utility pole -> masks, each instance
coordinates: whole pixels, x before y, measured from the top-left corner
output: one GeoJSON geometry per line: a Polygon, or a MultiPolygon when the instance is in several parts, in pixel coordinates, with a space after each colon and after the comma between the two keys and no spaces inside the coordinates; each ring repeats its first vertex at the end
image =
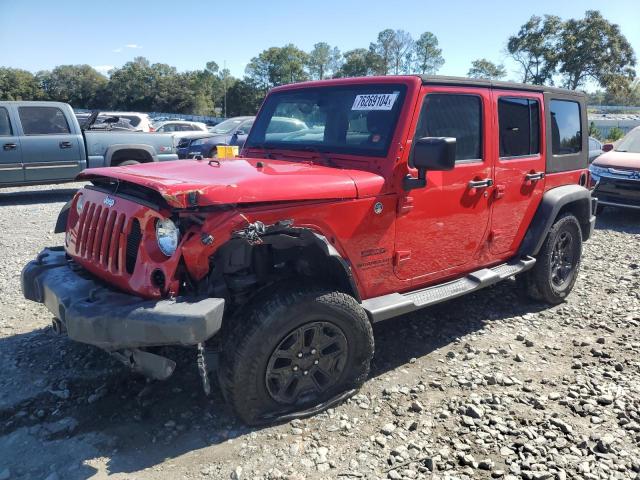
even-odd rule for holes
{"type": "Polygon", "coordinates": [[[223,79],[224,99],[224,116],[226,119],[227,115],[227,76],[228,76],[226,72],[226,60],[224,60],[223,63],[223,75],[224,75],[223,79]]]}

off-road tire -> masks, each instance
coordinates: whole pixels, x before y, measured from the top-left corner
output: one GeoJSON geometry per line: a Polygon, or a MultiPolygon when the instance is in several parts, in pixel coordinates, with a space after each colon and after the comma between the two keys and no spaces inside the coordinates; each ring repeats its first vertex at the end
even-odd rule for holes
{"type": "Polygon", "coordinates": [[[582,253],[582,234],[580,225],[575,216],[569,212],[560,216],[552,226],[539,252],[536,256],[536,263],[531,270],[521,275],[520,284],[524,289],[526,294],[532,299],[555,305],[563,302],[572,289],[577,279],[582,253]],[[567,271],[567,279],[559,284],[553,281],[554,249],[561,237],[566,238],[567,234],[571,239],[571,247],[570,258],[566,263],[572,265],[567,271]]]}
{"type": "Polygon", "coordinates": [[[355,299],[343,293],[316,288],[287,287],[274,294],[264,296],[242,311],[224,338],[218,378],[224,397],[243,421],[250,425],[272,423],[291,415],[307,416],[332,405],[332,399],[340,399],[342,393],[358,389],[367,378],[374,349],[374,342],[371,324],[365,312],[355,299]],[[301,400],[288,404],[276,401],[267,385],[267,374],[270,361],[287,338],[303,326],[314,323],[325,322],[336,327],[343,333],[346,340],[346,359],[332,386],[314,398],[301,400]]]}
{"type": "Polygon", "coordinates": [[[123,166],[136,165],[140,163],[139,161],[133,160],[126,160],[116,165],[119,166],[123,166]]]}

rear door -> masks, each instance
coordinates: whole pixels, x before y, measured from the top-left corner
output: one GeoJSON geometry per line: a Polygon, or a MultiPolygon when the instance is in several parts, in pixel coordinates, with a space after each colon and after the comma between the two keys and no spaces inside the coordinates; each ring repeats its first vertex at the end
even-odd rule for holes
{"type": "Polygon", "coordinates": [[[25,179],[29,182],[64,180],[73,179],[82,169],[84,155],[83,151],[84,147],[80,132],[75,132],[75,124],[70,124],[65,116],[64,111],[59,106],[51,105],[31,105],[17,107],[22,131],[21,141],[22,151],[22,159],[25,169],[25,179]]]}
{"type": "Polygon", "coordinates": [[[432,87],[423,91],[420,112],[415,129],[414,139],[425,137],[456,137],[456,164],[452,171],[427,171],[427,186],[409,191],[400,201],[396,229],[396,249],[394,261],[396,275],[403,280],[412,280],[413,285],[418,286],[470,269],[479,251],[484,244],[489,224],[491,186],[493,182],[493,168],[491,154],[492,144],[488,138],[492,122],[490,89],[471,88],[432,87]]]}
{"type": "Polygon", "coordinates": [[[0,185],[20,183],[24,181],[24,173],[21,154],[20,142],[11,119],[11,116],[8,108],[0,106],[0,185]]]}
{"type": "Polygon", "coordinates": [[[494,199],[491,225],[490,252],[497,255],[515,252],[524,233],[539,204],[544,191],[545,153],[541,146],[544,145],[544,131],[542,122],[544,105],[543,95],[532,92],[516,92],[494,90],[493,95],[493,108],[497,113],[498,157],[495,163],[495,188],[493,194],[494,199]]]}

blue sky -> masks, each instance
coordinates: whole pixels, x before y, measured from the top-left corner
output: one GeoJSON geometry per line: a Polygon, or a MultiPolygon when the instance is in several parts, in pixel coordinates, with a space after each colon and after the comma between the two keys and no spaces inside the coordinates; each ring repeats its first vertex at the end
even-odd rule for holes
{"type": "Polygon", "coordinates": [[[103,71],[113,66],[117,67],[141,54],[154,62],[168,63],[182,70],[202,68],[211,59],[222,66],[224,62],[234,75],[242,76],[247,62],[265,48],[292,43],[308,51],[315,42],[326,41],[344,51],[369,45],[383,28],[404,29],[417,38],[424,30],[437,34],[446,62],[439,74],[465,75],[472,60],[482,57],[507,65],[510,78],[517,79],[516,66],[507,60],[504,52],[506,41],[533,14],[555,14],[565,18],[582,16],[587,9],[600,9],[609,20],[618,24],[640,56],[640,11],[637,0],[582,1],[540,0],[533,2],[494,1],[372,0],[323,0],[312,2],[304,0],[252,0],[226,1],[158,0],[151,2],[140,0],[82,0],[0,0],[0,65],[36,71],[62,64],[89,64],[103,71]]]}

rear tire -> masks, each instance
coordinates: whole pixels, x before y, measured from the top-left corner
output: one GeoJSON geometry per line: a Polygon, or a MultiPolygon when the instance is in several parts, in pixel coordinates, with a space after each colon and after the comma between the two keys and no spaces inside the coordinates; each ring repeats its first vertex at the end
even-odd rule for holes
{"type": "Polygon", "coordinates": [[[536,259],[536,263],[532,269],[521,276],[521,284],[530,298],[555,305],[563,302],[572,289],[577,279],[582,253],[582,234],[580,225],[576,217],[568,213],[558,218],[550,230],[536,259]]]}
{"type": "Polygon", "coordinates": [[[249,425],[269,423],[291,416],[307,416],[328,407],[342,399],[343,392],[358,389],[367,378],[374,349],[372,327],[364,310],[353,298],[343,293],[313,288],[296,288],[264,298],[245,309],[245,318],[240,318],[226,336],[218,375],[224,396],[241,419],[249,425]]]}
{"type": "Polygon", "coordinates": [[[116,165],[119,166],[123,166],[136,165],[140,163],[139,161],[133,160],[126,160],[116,165]]]}

